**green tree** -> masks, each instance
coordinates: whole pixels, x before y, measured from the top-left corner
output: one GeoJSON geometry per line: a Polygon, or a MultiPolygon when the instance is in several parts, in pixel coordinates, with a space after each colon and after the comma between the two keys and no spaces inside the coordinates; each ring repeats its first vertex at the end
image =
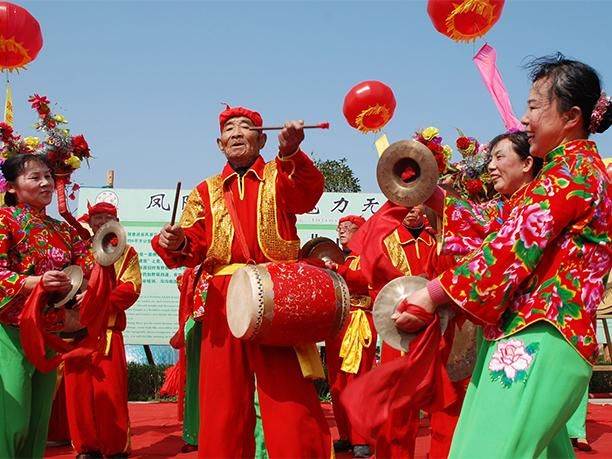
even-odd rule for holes
{"type": "Polygon", "coordinates": [[[317,167],[321,171],[325,178],[325,183],[324,192],[361,192],[361,187],[358,179],[354,174],[350,167],[347,165],[346,158],[342,158],[339,160],[325,160],[315,159],[314,162],[317,167]]]}

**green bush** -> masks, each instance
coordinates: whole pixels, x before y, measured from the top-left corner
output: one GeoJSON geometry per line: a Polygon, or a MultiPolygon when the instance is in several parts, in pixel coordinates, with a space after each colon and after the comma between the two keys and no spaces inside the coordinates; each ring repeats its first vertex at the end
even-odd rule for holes
{"type": "Polygon", "coordinates": [[[163,384],[165,376],[165,372],[169,365],[156,365],[133,363],[128,363],[128,400],[133,401],[142,401],[159,400],[163,399],[159,395],[159,391],[163,384]]]}

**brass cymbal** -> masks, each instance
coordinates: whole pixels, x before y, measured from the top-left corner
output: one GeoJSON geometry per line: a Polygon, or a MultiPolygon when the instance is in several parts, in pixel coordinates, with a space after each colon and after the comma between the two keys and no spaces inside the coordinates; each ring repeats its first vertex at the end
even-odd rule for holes
{"type": "Polygon", "coordinates": [[[393,143],[387,147],[378,161],[377,170],[377,181],[382,192],[392,203],[406,207],[412,207],[425,202],[433,193],[436,187],[438,179],[438,168],[437,163],[432,153],[426,146],[415,140],[403,140],[393,143]],[[406,182],[401,177],[402,173],[409,165],[417,174],[406,182]]]}
{"type": "Polygon", "coordinates": [[[72,299],[76,295],[80,288],[83,282],[84,278],[83,272],[80,266],[76,265],[70,265],[62,270],[70,279],[71,284],[71,288],[69,292],[61,299],[53,304],[54,307],[58,308],[64,305],[72,299]]]}
{"type": "MultiPolygon", "coordinates": [[[[417,276],[404,276],[393,280],[384,286],[379,293],[375,301],[373,308],[373,318],[375,327],[384,342],[395,349],[406,352],[408,351],[410,343],[418,333],[407,333],[398,329],[391,317],[400,301],[416,291],[426,286],[427,281],[425,278],[417,276]]],[[[448,323],[449,315],[448,309],[441,306],[438,310],[442,332],[445,330],[448,323]]]]}
{"type": "Polygon", "coordinates": [[[103,266],[109,266],[114,264],[121,256],[125,250],[127,241],[127,236],[124,228],[116,221],[109,221],[98,230],[94,236],[92,244],[92,251],[97,263],[103,266]]]}
{"type": "Polygon", "coordinates": [[[316,237],[305,243],[301,250],[301,259],[308,258],[317,258],[322,260],[329,259],[338,264],[342,264],[346,261],[342,250],[336,243],[336,242],[326,237],[316,237]]]}

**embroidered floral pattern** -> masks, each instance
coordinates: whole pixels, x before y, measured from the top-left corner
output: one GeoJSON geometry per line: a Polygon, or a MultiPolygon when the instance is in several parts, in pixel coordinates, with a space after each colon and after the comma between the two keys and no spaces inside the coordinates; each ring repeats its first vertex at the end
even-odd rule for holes
{"type": "Polygon", "coordinates": [[[199,321],[203,319],[205,312],[205,308],[208,290],[209,288],[209,283],[213,276],[205,272],[203,272],[200,278],[197,282],[195,287],[194,296],[194,307],[193,316],[194,320],[199,321]]]}
{"type": "Polygon", "coordinates": [[[526,382],[528,369],[534,361],[534,356],[539,347],[538,343],[532,343],[526,347],[522,340],[511,338],[506,341],[501,341],[497,342],[497,347],[490,360],[488,369],[490,370],[492,381],[500,380],[505,387],[510,387],[513,382],[526,382]]]}
{"type": "MultiPolygon", "coordinates": [[[[612,267],[612,189],[594,141],[576,140],[560,146],[548,154],[543,169],[537,178],[516,194],[506,206],[507,217],[501,222],[490,224],[481,246],[462,259],[456,267],[440,275],[441,284],[458,305],[485,324],[484,337],[489,340],[496,340],[515,333],[537,321],[546,320],[552,323],[587,361],[594,362],[598,354],[594,325],[594,315],[603,293],[603,280],[612,267]]],[[[477,242],[477,231],[472,242],[477,242]]]]}
{"type": "MultiPolygon", "coordinates": [[[[94,260],[88,245],[78,237],[76,231],[67,224],[47,216],[44,212],[33,210],[29,206],[21,204],[15,207],[5,207],[0,209],[0,322],[12,325],[18,325],[18,318],[27,296],[21,292],[25,279],[29,276],[41,275],[50,270],[60,270],[71,264],[79,264],[87,274],[93,268],[94,260]]],[[[43,317],[47,324],[56,323],[62,319],[54,309],[43,312],[50,317],[43,317]]]]}

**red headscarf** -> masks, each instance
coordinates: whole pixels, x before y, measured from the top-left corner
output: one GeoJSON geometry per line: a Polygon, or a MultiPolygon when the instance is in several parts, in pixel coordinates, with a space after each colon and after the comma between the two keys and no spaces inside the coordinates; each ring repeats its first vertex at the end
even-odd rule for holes
{"type": "Polygon", "coordinates": [[[99,202],[92,206],[88,203],[88,214],[87,222],[91,216],[98,214],[108,214],[112,215],[117,219],[117,208],[113,204],[106,202],[99,202]]]}
{"type": "Polygon", "coordinates": [[[348,215],[343,217],[339,220],[338,225],[342,224],[344,222],[350,222],[357,226],[359,229],[366,221],[363,217],[355,215],[348,215]]]}
{"type": "Polygon", "coordinates": [[[225,124],[229,119],[237,117],[245,117],[251,120],[256,127],[261,127],[263,124],[263,120],[261,116],[258,112],[253,111],[243,107],[233,107],[233,108],[226,104],[226,109],[220,113],[219,117],[220,129],[222,131],[225,124]]]}

